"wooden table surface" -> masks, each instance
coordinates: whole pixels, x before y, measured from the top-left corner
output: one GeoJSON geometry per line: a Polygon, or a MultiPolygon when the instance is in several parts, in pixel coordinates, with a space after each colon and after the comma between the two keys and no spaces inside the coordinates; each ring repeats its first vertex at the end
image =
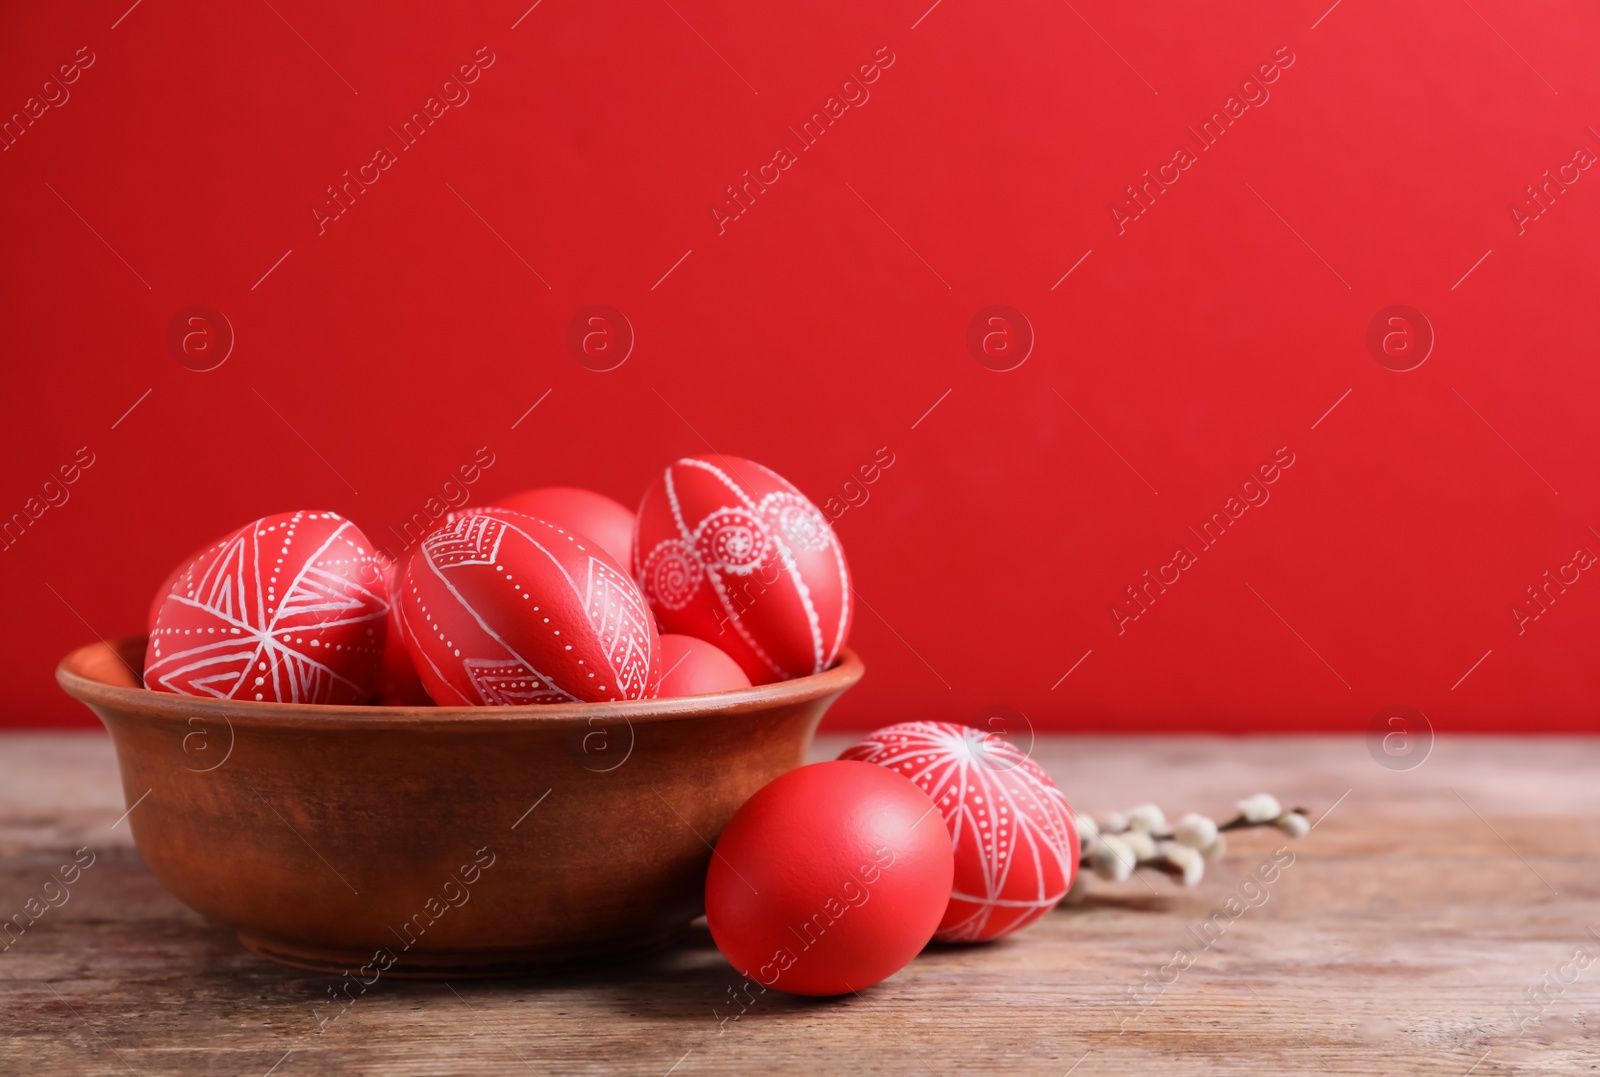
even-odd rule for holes
{"type": "MultiPolygon", "coordinates": [[[[1241,836],[1198,888],[1180,889],[1164,876],[1102,884],[1082,907],[1060,908],[1023,933],[984,947],[935,949],[862,997],[822,1001],[761,994],[735,1022],[728,991],[740,983],[699,926],[686,947],[648,961],[548,979],[439,983],[381,981],[320,1034],[314,1011],[335,978],[280,967],[245,953],[228,930],[178,905],[147,872],[119,818],[125,807],[109,739],[97,734],[0,736],[0,919],[18,911],[74,849],[87,846],[96,856],[63,905],[51,908],[0,957],[0,1072],[8,1074],[260,1074],[741,1073],[1283,1074],[1287,1073],[1564,1074],[1600,1072],[1600,740],[1442,738],[1419,768],[1394,772],[1376,764],[1360,738],[1041,738],[1034,752],[1079,808],[1116,808],[1154,799],[1173,814],[1192,808],[1222,817],[1237,797],[1263,789],[1326,818],[1291,847],[1295,858],[1263,896],[1239,886],[1285,840],[1273,830],[1241,836]],[[1221,911],[1227,928],[1203,948],[1195,927],[1221,911]]],[[[816,757],[831,757],[843,742],[819,741],[816,757]]]]}

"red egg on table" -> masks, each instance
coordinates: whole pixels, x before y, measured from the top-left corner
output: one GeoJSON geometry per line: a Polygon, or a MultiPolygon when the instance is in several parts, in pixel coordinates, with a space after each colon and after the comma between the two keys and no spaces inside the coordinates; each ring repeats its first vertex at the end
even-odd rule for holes
{"type": "Polygon", "coordinates": [[[661,637],[663,675],[656,695],[665,698],[703,695],[751,687],[751,682],[733,659],[711,643],[682,634],[662,633],[661,637]]]}
{"type": "Polygon", "coordinates": [[[661,650],[653,617],[632,578],[593,540],[544,521],[505,510],[461,513],[428,535],[408,557],[396,599],[414,666],[430,696],[440,705],[493,706],[634,699],[653,696],[661,677],[661,650]]]}
{"type": "Polygon", "coordinates": [[[604,495],[585,489],[569,487],[545,487],[518,492],[496,501],[494,506],[545,520],[569,531],[589,536],[620,565],[631,569],[635,520],[635,514],[625,506],[604,495]]]}
{"type": "Polygon", "coordinates": [[[842,549],[824,514],[789,482],[760,464],[737,457],[710,456],[682,459],[668,466],[643,496],[635,536],[635,576],[665,630],[709,640],[731,656],[755,684],[813,674],[834,664],[848,636],[853,611],[848,566],[842,549]]]}
{"type": "Polygon", "coordinates": [[[147,647],[144,678],[147,689],[183,694],[250,700],[321,704],[361,703],[375,696],[380,683],[389,595],[370,542],[353,524],[332,512],[301,511],[265,517],[246,525],[212,546],[181,575],[163,601],[147,647]]]}
{"type": "Polygon", "coordinates": [[[720,953],[743,975],[766,986],[801,995],[833,995],[862,990],[885,979],[907,964],[929,942],[948,902],[953,866],[950,842],[927,795],[909,781],[879,766],[834,760],[803,767],[771,781],[740,808],[718,839],[706,880],[707,923],[720,953]]]}
{"type": "Polygon", "coordinates": [[[954,854],[954,887],[935,937],[945,942],[978,942],[1003,936],[1034,922],[1060,902],[1070,888],[1079,861],[1079,843],[1071,811],[1061,791],[1039,765],[1005,739],[979,729],[945,722],[907,722],[879,729],[841,754],[840,758],[874,763],[911,780],[938,804],[954,854]]]}

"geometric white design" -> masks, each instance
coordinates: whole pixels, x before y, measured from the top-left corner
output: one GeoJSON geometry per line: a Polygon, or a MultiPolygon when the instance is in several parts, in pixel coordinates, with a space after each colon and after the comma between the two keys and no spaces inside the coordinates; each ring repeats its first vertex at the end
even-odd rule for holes
{"type": "Polygon", "coordinates": [[[468,564],[494,564],[499,558],[500,544],[505,528],[504,521],[488,515],[471,515],[458,518],[430,534],[422,544],[432,561],[441,568],[468,564]]]}
{"type": "Polygon", "coordinates": [[[469,659],[463,663],[469,678],[487,706],[512,706],[570,701],[573,697],[524,662],[514,659],[501,660],[469,659]]]}
{"type": "Polygon", "coordinates": [[[302,703],[352,703],[365,701],[376,692],[388,604],[383,575],[362,532],[334,513],[301,512],[262,518],[239,529],[200,555],[173,583],[150,634],[144,676],[147,687],[183,694],[302,703]]]}
{"type": "Polygon", "coordinates": [[[651,616],[635,583],[617,570],[591,557],[584,602],[589,619],[624,698],[642,698],[648,683],[652,660],[649,633],[651,616]]]}
{"type": "Polygon", "coordinates": [[[914,782],[936,802],[950,833],[956,863],[951,903],[934,937],[942,941],[980,941],[1008,934],[1041,917],[1063,899],[1077,870],[1079,845],[1070,810],[1061,791],[1034,761],[1011,743],[980,729],[943,722],[907,722],[880,729],[845,751],[839,758],[868,761],[893,770],[914,782]]]}
{"type": "Polygon", "coordinates": [[[466,509],[445,519],[407,563],[396,598],[414,666],[435,702],[476,706],[511,706],[637,698],[653,694],[652,672],[660,676],[653,616],[633,580],[572,534],[548,522],[503,509],[466,509]]]}

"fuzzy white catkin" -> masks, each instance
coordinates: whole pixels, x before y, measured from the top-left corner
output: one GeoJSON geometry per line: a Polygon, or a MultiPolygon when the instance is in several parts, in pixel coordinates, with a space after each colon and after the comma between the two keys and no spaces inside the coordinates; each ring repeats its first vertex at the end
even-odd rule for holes
{"type": "Polygon", "coordinates": [[[1218,836],[1218,827],[1213,819],[1190,811],[1181,818],[1174,829],[1174,839],[1186,846],[1202,850],[1209,846],[1218,836]]]}
{"type": "Polygon", "coordinates": [[[1147,832],[1137,829],[1131,829],[1118,837],[1131,850],[1137,861],[1141,862],[1153,859],[1157,856],[1157,845],[1155,839],[1147,832]]]}
{"type": "Polygon", "coordinates": [[[1276,821],[1278,828],[1291,838],[1300,838],[1306,836],[1310,830],[1310,825],[1306,817],[1298,812],[1293,811],[1280,815],[1276,821]]]}
{"type": "Polygon", "coordinates": [[[1213,841],[1200,850],[1203,859],[1210,861],[1220,860],[1225,855],[1227,847],[1227,839],[1225,834],[1218,833],[1213,841]]]}
{"type": "Polygon", "coordinates": [[[1203,879],[1205,862],[1199,851],[1189,846],[1175,842],[1161,842],[1161,851],[1166,860],[1181,872],[1181,883],[1185,886],[1195,886],[1203,879]]]}
{"type": "Polygon", "coordinates": [[[1079,839],[1080,851],[1085,850],[1099,837],[1100,829],[1091,815],[1074,813],[1073,819],[1079,839]]]}
{"type": "Polygon", "coordinates": [[[1135,858],[1131,849],[1117,836],[1103,835],[1090,851],[1091,865],[1096,874],[1105,879],[1116,882],[1124,881],[1131,876],[1135,863],[1135,858]]]}
{"type": "Polygon", "coordinates": [[[1105,813],[1098,819],[1099,829],[1102,834],[1117,834],[1128,830],[1128,817],[1123,813],[1114,811],[1105,813]]]}
{"type": "Polygon", "coordinates": [[[1138,808],[1128,808],[1128,830],[1133,831],[1143,831],[1147,834],[1154,834],[1158,831],[1166,831],[1166,814],[1153,803],[1141,803],[1138,808]]]}
{"type": "Polygon", "coordinates": [[[1237,802],[1237,809],[1246,821],[1252,823],[1265,823],[1275,821],[1283,812],[1278,800],[1270,794],[1260,793],[1237,802]]]}
{"type": "Polygon", "coordinates": [[[1130,830],[1154,833],[1163,830],[1166,825],[1164,813],[1160,807],[1152,803],[1146,803],[1130,809],[1127,815],[1127,823],[1130,830]]]}

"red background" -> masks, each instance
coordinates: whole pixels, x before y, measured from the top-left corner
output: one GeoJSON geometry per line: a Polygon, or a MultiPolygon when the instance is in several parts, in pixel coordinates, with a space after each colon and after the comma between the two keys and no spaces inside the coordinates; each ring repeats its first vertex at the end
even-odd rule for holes
{"type": "Polygon", "coordinates": [[[962,718],[999,703],[1057,729],[1360,730],[1384,706],[1414,705],[1443,730],[1592,730],[1599,697],[1600,581],[1585,573],[1520,634],[1510,606],[1581,546],[1598,552],[1594,246],[1600,235],[1600,170],[1582,173],[1522,235],[1508,207],[1582,145],[1599,155],[1600,13],[1592,4],[1271,2],[1138,9],[1101,0],[764,6],[682,0],[622,4],[324,5],[298,0],[221,4],[7,5],[0,30],[0,112],[18,111],[81,45],[96,59],[0,158],[6,399],[0,514],[16,513],[82,445],[96,462],[0,556],[6,725],[92,724],[51,682],[58,656],[87,640],[139,631],[150,591],[182,554],[251,517],[292,508],[334,508],[381,542],[483,445],[496,459],[473,489],[480,501],[535,484],[586,484],[630,503],[667,459],[714,449],[763,460],[822,502],[885,445],[896,461],[838,521],[863,604],[852,639],[870,672],[829,721],[860,728],[902,718],[962,718]],[[1285,445],[1296,463],[1121,635],[1110,607],[1285,445]],[[884,45],[895,62],[721,234],[709,207],[762,162],[884,45]],[[1400,374],[1375,362],[1364,340],[1375,312],[1401,302],[1424,312],[1438,338],[1424,365],[1400,374]],[[597,374],[567,353],[567,322],[591,303],[622,310],[638,338],[626,364],[597,374]],[[175,312],[197,303],[222,311],[237,335],[229,360],[206,374],[181,367],[165,342],[175,312]],[[1037,337],[1025,364],[998,374],[967,351],[967,323],[991,303],[1022,311],[1037,337]],[[1215,146],[1200,153],[1189,134],[1285,45],[1295,58],[1215,146]],[[411,149],[390,134],[483,46],[495,61],[411,149]],[[1183,143],[1199,158],[1120,235],[1108,206],[1183,143]],[[321,234],[310,207],[383,144],[399,159],[321,234]]]}

